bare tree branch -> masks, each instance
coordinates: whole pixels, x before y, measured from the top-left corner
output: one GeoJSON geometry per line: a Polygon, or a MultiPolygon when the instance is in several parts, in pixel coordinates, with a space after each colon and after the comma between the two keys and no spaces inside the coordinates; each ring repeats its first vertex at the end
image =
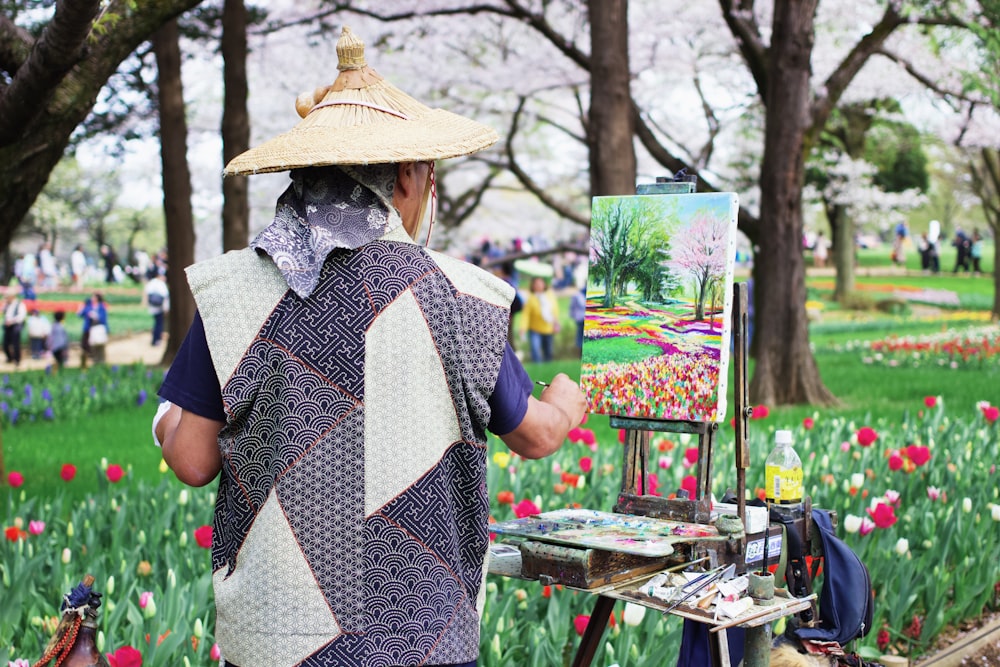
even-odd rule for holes
{"type": "Polygon", "coordinates": [[[754,0],[720,0],[723,17],[737,41],[737,45],[756,83],[761,99],[765,101],[768,88],[767,64],[768,60],[768,49],[762,38],[756,19],[754,8],[754,0]]]}
{"type": "Polygon", "coordinates": [[[69,70],[85,56],[84,43],[91,30],[93,19],[97,15],[100,4],[100,0],[62,0],[57,2],[55,14],[33,47],[27,59],[14,75],[11,83],[0,99],[0,146],[6,146],[21,136],[27,124],[42,112],[48,100],[69,70]]]}
{"type": "Polygon", "coordinates": [[[557,201],[552,197],[528,175],[518,163],[515,156],[513,146],[513,140],[517,133],[520,119],[526,100],[525,96],[521,96],[511,119],[511,124],[505,145],[505,154],[507,158],[509,170],[528,191],[535,195],[542,204],[564,218],[582,226],[589,226],[590,222],[589,216],[582,216],[570,207],[557,201]]]}
{"type": "Polygon", "coordinates": [[[964,92],[944,89],[929,77],[918,70],[914,64],[897,53],[881,47],[875,53],[886,57],[903,67],[906,72],[923,86],[936,93],[955,111],[960,111],[962,106],[954,101],[956,100],[978,104],[990,105],[990,101],[983,99],[974,99],[964,92]]]}

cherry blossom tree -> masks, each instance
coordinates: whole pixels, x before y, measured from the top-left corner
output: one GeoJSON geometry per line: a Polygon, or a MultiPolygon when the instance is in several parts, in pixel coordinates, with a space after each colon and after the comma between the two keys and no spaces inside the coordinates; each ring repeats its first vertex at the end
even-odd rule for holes
{"type": "Polygon", "coordinates": [[[727,264],[728,234],[728,225],[725,220],[702,212],[697,215],[671,238],[668,251],[669,258],[665,263],[670,270],[689,283],[693,287],[695,308],[694,321],[704,321],[705,301],[712,293],[714,283],[724,277],[727,264]]]}

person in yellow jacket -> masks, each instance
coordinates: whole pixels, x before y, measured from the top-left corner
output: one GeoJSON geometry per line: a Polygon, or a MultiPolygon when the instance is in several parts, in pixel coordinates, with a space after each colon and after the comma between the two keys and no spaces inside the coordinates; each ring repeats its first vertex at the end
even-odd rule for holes
{"type": "Polygon", "coordinates": [[[559,330],[559,309],[556,296],[544,278],[535,276],[531,282],[531,292],[528,298],[522,314],[523,325],[528,334],[532,362],[552,361],[553,356],[553,344],[554,336],[559,330]]]}

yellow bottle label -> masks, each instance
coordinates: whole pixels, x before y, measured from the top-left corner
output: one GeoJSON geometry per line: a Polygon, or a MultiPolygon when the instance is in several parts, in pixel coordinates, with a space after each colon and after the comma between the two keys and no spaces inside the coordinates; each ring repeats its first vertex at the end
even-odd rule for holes
{"type": "Polygon", "coordinates": [[[803,473],[802,468],[784,469],[778,466],[766,466],[765,472],[766,494],[767,500],[783,504],[787,504],[800,502],[802,498],[802,487],[803,473]]]}

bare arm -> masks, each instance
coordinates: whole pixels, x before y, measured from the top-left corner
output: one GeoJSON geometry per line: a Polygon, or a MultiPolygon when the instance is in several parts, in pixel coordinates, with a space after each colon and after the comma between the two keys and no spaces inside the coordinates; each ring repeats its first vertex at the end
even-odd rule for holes
{"type": "Polygon", "coordinates": [[[162,443],[163,458],[179,480],[191,486],[201,487],[215,479],[221,469],[221,456],[218,445],[218,434],[225,423],[199,416],[173,405],[156,426],[157,439],[162,443]]]}
{"type": "Polygon", "coordinates": [[[500,436],[508,448],[525,458],[534,459],[545,457],[557,451],[562,445],[569,430],[579,425],[582,421],[586,411],[586,401],[577,383],[564,374],[557,374],[538,399],[529,396],[528,409],[521,423],[511,432],[500,436]]]}

